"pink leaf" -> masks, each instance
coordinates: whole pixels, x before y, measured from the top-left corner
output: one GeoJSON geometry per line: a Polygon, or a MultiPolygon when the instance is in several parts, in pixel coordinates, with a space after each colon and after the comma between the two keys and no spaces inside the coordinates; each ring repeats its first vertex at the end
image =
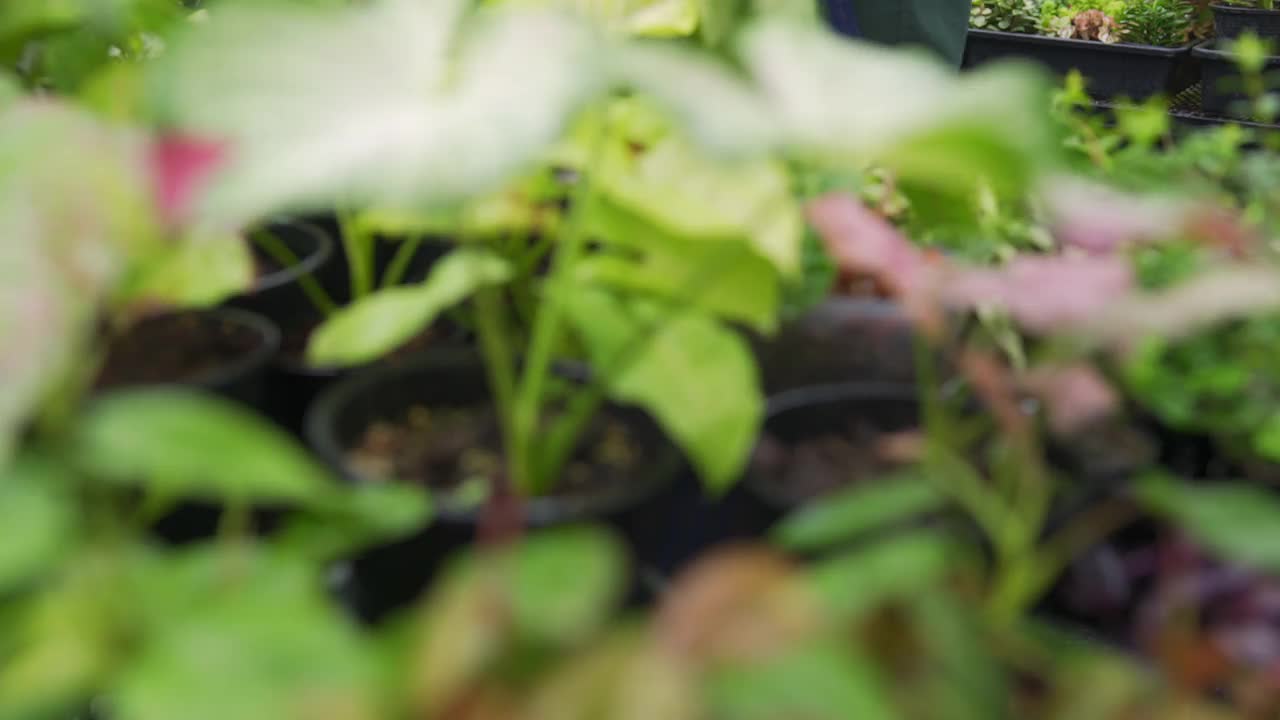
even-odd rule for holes
{"type": "Polygon", "coordinates": [[[932,265],[930,258],[917,248],[890,223],[848,195],[831,194],[810,202],[807,211],[808,217],[819,233],[837,266],[846,273],[872,277],[893,295],[902,296],[919,288],[925,281],[932,265]]]}
{"type": "Polygon", "coordinates": [[[1224,321],[1280,310],[1280,271],[1273,267],[1232,264],[1215,268],[1179,285],[1155,293],[1131,294],[1108,308],[1083,329],[1100,342],[1123,350],[1132,346],[1136,340],[1152,336],[1174,339],[1190,335],[1224,321]]]}
{"type": "Polygon", "coordinates": [[[946,304],[961,307],[992,306],[1005,310],[1023,327],[1033,332],[1047,332],[1076,326],[1105,310],[1109,304],[1127,296],[1133,288],[1133,276],[1128,260],[1117,256],[1099,257],[1054,256],[1050,257],[1020,257],[999,270],[956,270],[936,290],[946,304]]]}
{"type": "Polygon", "coordinates": [[[196,198],[213,172],[225,159],[224,144],[180,135],[163,136],[152,145],[150,158],[158,206],[165,221],[171,224],[180,224],[186,221],[196,198]]]}
{"type": "Polygon", "coordinates": [[[1119,407],[1119,400],[1114,390],[1094,367],[1084,364],[1063,366],[1048,366],[1034,369],[1022,378],[1025,387],[1043,400],[1046,406],[1050,427],[1057,432],[1067,434],[1080,430],[1090,423],[1109,415],[1119,407]]]}
{"type": "Polygon", "coordinates": [[[1065,246],[1095,253],[1110,253],[1130,244],[1158,240],[1179,233],[1187,215],[1186,203],[1167,199],[1124,194],[1102,186],[1091,185],[1075,181],[1064,181],[1053,184],[1045,194],[1048,207],[1053,219],[1055,237],[1065,246]]]}

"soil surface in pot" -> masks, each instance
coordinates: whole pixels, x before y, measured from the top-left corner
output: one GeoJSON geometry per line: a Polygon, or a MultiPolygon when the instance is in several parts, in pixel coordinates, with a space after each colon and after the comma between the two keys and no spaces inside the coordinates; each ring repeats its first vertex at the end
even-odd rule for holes
{"type": "MultiPolygon", "coordinates": [[[[489,486],[488,480],[505,470],[497,414],[486,408],[429,408],[417,405],[399,420],[373,423],[346,457],[356,475],[372,480],[392,480],[422,484],[433,490],[469,500],[481,501],[489,486]]],[[[552,494],[562,497],[586,493],[598,493],[612,485],[630,484],[641,470],[645,457],[644,447],[636,432],[619,418],[603,416],[588,430],[552,494]]]]}
{"type": "Polygon", "coordinates": [[[798,503],[824,495],[858,481],[874,480],[902,467],[905,453],[914,436],[911,432],[886,432],[865,418],[855,416],[834,430],[790,443],[766,432],[758,443],[751,467],[761,482],[769,484],[779,495],[798,503]]]}
{"type": "Polygon", "coordinates": [[[96,389],[167,383],[195,383],[205,380],[215,373],[232,365],[261,346],[262,338],[250,328],[216,316],[194,313],[157,316],[141,320],[111,342],[107,356],[94,385],[96,389]]]}

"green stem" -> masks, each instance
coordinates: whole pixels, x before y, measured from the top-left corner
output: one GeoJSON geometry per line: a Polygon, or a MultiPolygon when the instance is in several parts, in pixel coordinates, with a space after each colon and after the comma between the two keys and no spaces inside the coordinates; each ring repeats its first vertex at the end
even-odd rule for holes
{"type": "Polygon", "coordinates": [[[240,497],[232,497],[227,499],[221,517],[219,518],[218,539],[223,546],[230,549],[242,544],[247,538],[251,529],[251,509],[249,503],[240,497]]]}
{"type": "Polygon", "coordinates": [[[1038,550],[1031,564],[1035,569],[1027,588],[1031,598],[1026,602],[1027,607],[1044,594],[1075,558],[1133,521],[1136,515],[1135,507],[1126,499],[1114,498],[1090,509],[1085,515],[1051,537],[1038,550]]]}
{"type": "Polygon", "coordinates": [[[495,400],[504,447],[507,451],[508,474],[512,482],[521,488],[532,481],[527,479],[528,466],[522,464],[522,459],[514,450],[517,445],[514,423],[514,409],[516,373],[505,309],[499,289],[487,286],[476,294],[476,327],[489,381],[495,400]]]}
{"type": "MultiPolygon", "coordinates": [[[[259,230],[252,235],[252,241],[277,262],[286,267],[298,264],[301,259],[276,235],[266,230],[259,230]]],[[[298,281],[300,286],[310,301],[321,314],[328,316],[336,310],[336,304],[315,278],[309,273],[300,277],[298,281]]]]}
{"type": "Polygon", "coordinates": [[[344,250],[346,254],[350,271],[350,281],[352,297],[357,300],[369,295],[374,290],[375,270],[375,250],[374,237],[363,229],[356,220],[356,213],[349,211],[339,211],[338,216],[344,250]]]}
{"type": "Polygon", "coordinates": [[[423,236],[415,235],[403,241],[383,275],[380,286],[384,288],[393,287],[401,283],[410,264],[423,242],[423,236]]]}
{"type": "MultiPolygon", "coordinates": [[[[552,369],[553,356],[562,337],[565,321],[564,313],[555,291],[569,286],[569,280],[587,243],[586,212],[594,198],[594,166],[600,155],[607,135],[605,130],[601,130],[592,153],[592,166],[579,177],[570,201],[570,220],[553,260],[552,267],[545,284],[552,292],[544,293],[542,304],[535,318],[524,369],[519,381],[513,412],[513,450],[522,468],[534,468],[533,443],[542,411],[548,376],[552,369]]],[[[532,473],[522,474],[525,483],[516,482],[516,489],[525,494],[534,492],[532,473]]]]}
{"type": "Polygon", "coordinates": [[[987,598],[984,610],[989,621],[997,628],[1007,628],[1024,615],[1039,594],[1037,590],[1039,583],[1033,558],[1012,559],[1008,562],[1001,562],[991,591],[987,598]]]}
{"type": "Polygon", "coordinates": [[[543,436],[540,450],[534,463],[534,474],[531,485],[533,494],[542,494],[552,490],[560,468],[564,467],[576,448],[580,437],[601,408],[606,396],[604,385],[598,382],[580,389],[570,399],[568,407],[555,421],[551,428],[543,436]]]}

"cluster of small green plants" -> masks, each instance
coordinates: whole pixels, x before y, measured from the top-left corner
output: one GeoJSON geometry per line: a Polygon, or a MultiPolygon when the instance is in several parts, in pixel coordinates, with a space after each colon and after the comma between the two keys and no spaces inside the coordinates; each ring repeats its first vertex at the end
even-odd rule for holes
{"type": "Polygon", "coordinates": [[[1113,43],[1120,42],[1169,47],[1185,45],[1200,32],[1207,3],[1200,0],[975,0],[971,13],[971,27],[975,28],[1113,43]]]}
{"type": "MultiPolygon", "coordinates": [[[[1099,114],[1077,74],[1060,83],[1016,61],[961,74],[918,52],[851,41],[827,30],[816,4],[794,0],[71,0],[43,3],[0,1],[0,472],[0,720],[784,720],[1165,720],[1271,720],[1280,706],[1280,157],[1275,136],[1236,125],[1176,128],[1160,99],[1099,114]]],[[[1190,30],[1189,9],[1165,0],[1100,3],[977,1],[974,25],[1053,34],[1096,11],[1121,41],[1178,44],[1190,30]]],[[[1257,105],[1277,102],[1248,66],[1242,70],[1257,105]]]]}

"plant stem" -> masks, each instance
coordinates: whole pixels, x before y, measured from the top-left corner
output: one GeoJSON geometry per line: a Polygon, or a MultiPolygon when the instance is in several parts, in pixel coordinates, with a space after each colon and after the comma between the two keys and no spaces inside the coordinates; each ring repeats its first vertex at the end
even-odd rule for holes
{"type": "Polygon", "coordinates": [[[379,286],[383,288],[393,287],[401,283],[409,266],[417,251],[421,246],[424,238],[420,235],[415,235],[403,241],[383,275],[379,286]]]}
{"type": "Polygon", "coordinates": [[[572,397],[567,408],[542,439],[542,451],[533,467],[532,490],[534,494],[546,493],[552,489],[558,469],[565,465],[576,448],[578,439],[602,406],[605,399],[605,388],[603,383],[597,382],[578,390],[572,397]]]}
{"type": "MultiPolygon", "coordinates": [[[[295,265],[301,261],[296,254],[276,235],[266,230],[259,230],[252,235],[252,241],[277,262],[285,266],[295,265]]],[[[299,284],[310,301],[321,314],[327,317],[336,310],[336,304],[324,289],[309,272],[298,279],[299,284]]]]}
{"type": "Polygon", "coordinates": [[[368,295],[373,291],[375,278],[374,257],[375,246],[373,236],[364,230],[356,220],[356,213],[345,210],[339,210],[338,217],[344,251],[347,257],[350,274],[351,293],[355,301],[368,295]]]}
{"type": "Polygon", "coordinates": [[[485,287],[476,294],[476,309],[477,331],[489,381],[494,397],[504,446],[507,450],[508,477],[520,488],[529,481],[525,479],[526,466],[521,465],[521,459],[513,450],[517,445],[514,423],[514,407],[516,374],[505,309],[499,288],[485,287]]]}
{"type": "Polygon", "coordinates": [[[537,491],[532,485],[536,476],[531,470],[537,465],[533,457],[533,442],[542,413],[547,378],[552,369],[553,356],[561,339],[566,319],[554,290],[566,287],[587,242],[585,214],[594,198],[594,170],[607,136],[607,129],[600,129],[591,154],[591,166],[579,176],[570,199],[571,217],[553,260],[550,274],[545,283],[553,292],[543,294],[542,304],[535,318],[524,368],[517,388],[513,412],[513,454],[524,471],[512,477],[517,491],[527,494],[537,491]]]}

